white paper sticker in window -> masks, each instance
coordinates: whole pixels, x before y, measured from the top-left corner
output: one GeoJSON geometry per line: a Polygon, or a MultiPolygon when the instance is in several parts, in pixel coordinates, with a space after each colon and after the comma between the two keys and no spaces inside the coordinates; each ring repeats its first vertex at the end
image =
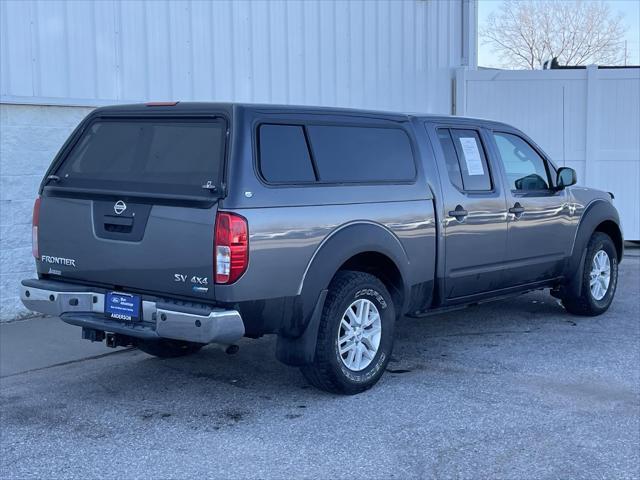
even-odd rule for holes
{"type": "Polygon", "coordinates": [[[474,137],[460,137],[459,139],[461,144],[469,176],[479,175],[483,175],[485,174],[476,138],[474,137]]]}

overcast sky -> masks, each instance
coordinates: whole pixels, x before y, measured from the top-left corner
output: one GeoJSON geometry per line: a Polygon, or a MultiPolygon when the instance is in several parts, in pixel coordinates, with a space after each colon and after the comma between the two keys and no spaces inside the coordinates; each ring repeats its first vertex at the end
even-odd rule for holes
{"type": "MultiPolygon", "coordinates": [[[[628,52],[628,64],[633,65],[640,65],[640,0],[604,0],[611,6],[611,10],[615,13],[620,12],[624,17],[624,21],[628,28],[626,36],[628,52]]],[[[478,66],[499,67],[500,63],[499,58],[492,52],[491,48],[483,45],[481,40],[478,41],[478,66]]],[[[478,0],[478,16],[479,28],[482,28],[489,14],[498,10],[502,0],[478,0]]]]}

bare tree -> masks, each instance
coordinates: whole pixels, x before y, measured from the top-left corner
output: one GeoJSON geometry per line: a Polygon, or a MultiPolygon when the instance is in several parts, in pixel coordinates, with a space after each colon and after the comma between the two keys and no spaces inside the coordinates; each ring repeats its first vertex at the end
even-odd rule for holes
{"type": "Polygon", "coordinates": [[[483,43],[494,48],[506,68],[521,68],[532,69],[541,68],[545,61],[557,58],[560,65],[578,65],[595,64],[618,65],[625,63],[624,37],[626,30],[622,16],[613,14],[608,4],[601,1],[561,1],[505,0],[497,13],[492,13],[480,33],[483,43]]]}

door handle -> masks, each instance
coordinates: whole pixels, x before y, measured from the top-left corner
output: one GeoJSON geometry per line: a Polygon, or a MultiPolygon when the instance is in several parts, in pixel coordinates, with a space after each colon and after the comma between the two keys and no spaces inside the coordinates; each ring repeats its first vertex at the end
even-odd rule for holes
{"type": "Polygon", "coordinates": [[[456,218],[456,220],[461,221],[468,215],[468,213],[461,205],[457,205],[455,210],[452,210],[448,212],[450,216],[456,218]]]}
{"type": "Polygon", "coordinates": [[[525,209],[519,202],[516,202],[513,207],[511,207],[508,211],[513,214],[517,217],[521,216],[525,209]]]}
{"type": "Polygon", "coordinates": [[[108,215],[104,215],[104,225],[112,225],[129,227],[133,226],[134,217],[127,217],[108,215]]]}

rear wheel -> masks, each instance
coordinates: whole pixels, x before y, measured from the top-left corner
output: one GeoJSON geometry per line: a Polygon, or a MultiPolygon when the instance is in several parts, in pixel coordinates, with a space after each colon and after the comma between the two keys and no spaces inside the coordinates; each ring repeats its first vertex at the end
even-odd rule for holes
{"type": "Polygon", "coordinates": [[[395,317],[394,306],[390,295],[383,283],[376,277],[366,273],[351,271],[340,271],[330,284],[320,323],[314,359],[312,364],[302,367],[302,373],[313,386],[332,393],[349,394],[359,393],[373,386],[383,374],[392,352],[395,317]]]}
{"type": "Polygon", "coordinates": [[[614,243],[608,235],[596,231],[591,238],[586,248],[585,262],[583,266],[583,274],[581,291],[578,296],[566,294],[562,301],[563,305],[567,311],[574,314],[588,316],[600,315],[608,309],[613,299],[617,285],[618,265],[617,253],[614,243]]]}
{"type": "Polygon", "coordinates": [[[142,340],[137,343],[137,348],[150,355],[162,358],[174,358],[188,355],[198,352],[204,345],[204,344],[168,339],[162,339],[158,340],[142,340]]]}

